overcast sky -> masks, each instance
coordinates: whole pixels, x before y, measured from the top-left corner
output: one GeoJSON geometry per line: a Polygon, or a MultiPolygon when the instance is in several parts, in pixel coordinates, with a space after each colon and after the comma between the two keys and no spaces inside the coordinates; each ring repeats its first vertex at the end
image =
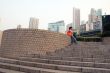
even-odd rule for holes
{"type": "Polygon", "coordinates": [[[28,28],[29,24],[29,20],[31,16],[32,17],[39,18],[40,22],[39,20],[39,28],[42,29],[47,29],[47,27],[48,23],[49,23],[61,20],[65,20],[66,25],[67,24],[72,22],[72,15],[73,7],[80,8],[81,16],[81,20],[87,20],[88,18],[88,14],[90,13],[90,9],[92,8],[99,9],[99,8],[103,10],[103,15],[106,11],[106,14],[110,14],[110,4],[109,6],[110,0],[0,0],[0,30],[4,30],[14,28],[18,27],[16,26],[20,24],[25,28],[28,28]]]}

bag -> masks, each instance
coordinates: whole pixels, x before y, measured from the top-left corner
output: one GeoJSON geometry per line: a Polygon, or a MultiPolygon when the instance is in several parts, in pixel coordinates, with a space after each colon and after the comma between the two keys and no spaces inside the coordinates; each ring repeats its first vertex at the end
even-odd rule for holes
{"type": "Polygon", "coordinates": [[[67,35],[71,37],[73,34],[71,31],[67,31],[67,35]]]}

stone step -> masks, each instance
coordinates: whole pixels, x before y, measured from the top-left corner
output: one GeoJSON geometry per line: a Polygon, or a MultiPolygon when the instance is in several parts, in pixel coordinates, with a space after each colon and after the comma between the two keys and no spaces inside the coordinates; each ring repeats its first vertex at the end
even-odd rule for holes
{"type": "Polygon", "coordinates": [[[23,58],[19,58],[19,60],[32,62],[43,63],[52,64],[63,65],[76,66],[89,67],[102,68],[106,68],[110,69],[110,63],[105,63],[91,62],[86,62],[74,61],[60,60],[51,60],[47,59],[35,58],[29,58],[23,57],[25,58],[21,57],[23,58]]]}
{"type": "Polygon", "coordinates": [[[12,64],[4,63],[0,63],[0,68],[8,69],[13,70],[24,72],[29,73],[81,73],[79,72],[74,72],[62,71],[56,70],[46,69],[33,67],[24,66],[12,64]]]}
{"type": "Polygon", "coordinates": [[[98,45],[94,46],[94,45],[91,46],[86,44],[82,46],[78,45],[73,45],[63,49],[56,50],[55,52],[49,53],[48,52],[48,56],[58,56],[69,57],[69,56],[73,57],[77,56],[75,57],[79,57],[92,58],[110,58],[109,49],[110,46],[98,45]]]}
{"type": "MultiPolygon", "coordinates": [[[[38,58],[45,59],[58,60],[64,60],[71,61],[75,61],[88,62],[93,62],[106,63],[110,63],[110,59],[108,58],[85,58],[81,57],[83,58],[79,57],[67,57],[53,56],[36,56],[32,57],[33,56],[27,58],[38,58]]],[[[22,58],[22,57],[21,56],[21,58],[22,58]]]]}
{"type": "Polygon", "coordinates": [[[0,73],[26,73],[24,72],[17,71],[6,69],[0,68],[0,73]]]}
{"type": "Polygon", "coordinates": [[[4,59],[4,60],[0,62],[4,63],[8,63],[18,65],[26,66],[31,67],[42,68],[56,70],[66,71],[77,72],[82,72],[86,73],[84,72],[98,73],[104,73],[102,72],[106,73],[110,73],[110,69],[100,68],[86,67],[72,66],[62,65],[50,64],[42,63],[30,62],[24,61],[12,60],[8,60],[4,59]]]}

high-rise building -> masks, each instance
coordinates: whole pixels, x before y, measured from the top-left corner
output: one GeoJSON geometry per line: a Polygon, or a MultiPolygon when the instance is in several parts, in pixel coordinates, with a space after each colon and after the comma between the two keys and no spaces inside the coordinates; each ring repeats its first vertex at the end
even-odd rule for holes
{"type": "Polygon", "coordinates": [[[96,20],[96,10],[93,8],[92,7],[89,15],[89,23],[95,22],[96,20]]]}
{"type": "Polygon", "coordinates": [[[61,21],[56,22],[52,23],[49,23],[48,26],[48,30],[56,32],[65,33],[65,24],[63,20],[61,21]]]}
{"type": "Polygon", "coordinates": [[[76,31],[79,35],[80,31],[80,9],[76,8],[73,8],[73,25],[72,26],[75,31],[76,29],[76,31]]]}
{"type": "Polygon", "coordinates": [[[102,16],[102,9],[98,9],[96,13],[98,17],[99,16],[102,16]]]}
{"type": "Polygon", "coordinates": [[[38,29],[38,27],[39,19],[31,17],[29,23],[29,28],[32,29],[38,29]]]}
{"type": "Polygon", "coordinates": [[[89,30],[98,30],[102,28],[102,10],[100,9],[96,10],[92,8],[89,15],[89,20],[88,21],[90,26],[93,26],[89,28],[91,29],[89,30]]]}
{"type": "Polygon", "coordinates": [[[102,18],[102,24],[103,26],[102,27],[104,35],[109,36],[110,36],[110,15],[103,15],[102,18]]]}
{"type": "Polygon", "coordinates": [[[102,9],[98,9],[97,12],[97,23],[98,29],[101,29],[102,31],[102,9]]]}

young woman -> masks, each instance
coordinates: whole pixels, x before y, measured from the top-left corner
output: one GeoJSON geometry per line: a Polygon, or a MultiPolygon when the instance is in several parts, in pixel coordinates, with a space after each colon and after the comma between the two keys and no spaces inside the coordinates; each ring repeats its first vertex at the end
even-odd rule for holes
{"type": "Polygon", "coordinates": [[[73,34],[74,34],[72,27],[69,27],[69,31],[68,29],[67,34],[71,39],[71,44],[72,44],[74,43],[72,42],[77,43],[77,41],[73,34]]]}

